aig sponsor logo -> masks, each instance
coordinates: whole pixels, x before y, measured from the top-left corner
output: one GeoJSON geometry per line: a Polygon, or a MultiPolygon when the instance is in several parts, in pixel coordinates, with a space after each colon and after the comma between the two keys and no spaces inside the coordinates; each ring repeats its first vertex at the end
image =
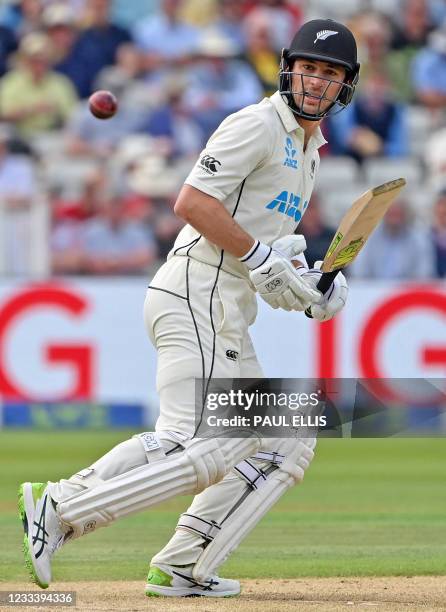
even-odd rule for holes
{"type": "Polygon", "coordinates": [[[302,201],[301,196],[295,194],[287,191],[282,191],[279,195],[266,205],[266,209],[275,211],[290,217],[293,217],[296,223],[300,221],[308,205],[308,201],[302,201]]]}

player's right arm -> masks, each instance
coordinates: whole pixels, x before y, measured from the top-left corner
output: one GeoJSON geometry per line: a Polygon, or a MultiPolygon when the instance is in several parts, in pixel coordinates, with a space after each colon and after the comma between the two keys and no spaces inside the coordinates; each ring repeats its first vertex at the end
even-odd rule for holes
{"type": "Polygon", "coordinates": [[[233,215],[225,206],[226,198],[237,189],[242,190],[243,183],[255,169],[267,160],[272,152],[272,140],[267,126],[255,114],[248,111],[235,114],[227,118],[212,136],[182,188],[175,205],[175,213],[210,242],[237,258],[249,268],[251,280],[259,294],[273,307],[289,310],[304,310],[307,305],[320,298],[320,294],[311,287],[296,271],[290,260],[292,256],[302,253],[306,246],[302,237],[292,237],[293,244],[290,252],[285,254],[261,242],[247,232],[234,220],[233,215]]]}
{"type": "Polygon", "coordinates": [[[249,251],[256,240],[237,223],[218,199],[186,183],[179,193],[174,209],[175,214],[189,224],[208,240],[225,251],[239,258],[249,251]]]}

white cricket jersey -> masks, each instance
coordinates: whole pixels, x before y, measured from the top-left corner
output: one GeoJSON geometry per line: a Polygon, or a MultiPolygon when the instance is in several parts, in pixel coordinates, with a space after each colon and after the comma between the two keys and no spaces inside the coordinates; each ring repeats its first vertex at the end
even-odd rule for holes
{"type": "MultiPolygon", "coordinates": [[[[326,142],[318,127],[303,153],[304,131],[299,125],[293,113],[277,91],[273,96],[227,117],[211,137],[185,182],[203,192],[221,201],[237,223],[254,238],[268,245],[283,236],[293,234],[309,202],[320,160],[318,150],[326,142]]],[[[220,268],[239,277],[246,278],[249,274],[247,267],[236,258],[207,240],[187,224],[180,232],[168,257],[175,255],[184,255],[220,268]]]]}

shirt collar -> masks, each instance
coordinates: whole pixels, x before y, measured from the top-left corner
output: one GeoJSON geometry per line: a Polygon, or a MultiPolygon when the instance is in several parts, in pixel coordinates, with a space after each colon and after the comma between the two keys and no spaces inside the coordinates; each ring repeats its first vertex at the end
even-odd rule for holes
{"type": "MultiPolygon", "coordinates": [[[[270,98],[270,99],[276,110],[287,132],[295,131],[303,135],[304,130],[299,124],[294,114],[282,97],[278,90],[270,98]]],[[[313,143],[317,149],[327,143],[319,127],[318,127],[309,141],[313,143]]]]}

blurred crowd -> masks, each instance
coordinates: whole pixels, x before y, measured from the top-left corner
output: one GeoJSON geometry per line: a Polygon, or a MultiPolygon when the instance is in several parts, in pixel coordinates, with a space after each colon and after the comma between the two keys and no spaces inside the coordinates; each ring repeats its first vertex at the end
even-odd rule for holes
{"type": "Polygon", "coordinates": [[[446,0],[353,0],[334,2],[320,0],[3,0],[0,8],[0,274],[29,275],[46,269],[35,262],[43,258],[50,274],[105,275],[150,273],[167,254],[182,223],[172,214],[176,193],[211,133],[225,116],[276,91],[280,54],[302,22],[314,17],[332,17],[348,23],[358,39],[362,69],[357,95],[347,110],[326,120],[323,128],[329,144],[322,149],[321,182],[298,230],[307,236],[309,263],[323,257],[341,213],[351,204],[350,194],[370,187],[369,176],[384,180],[407,175],[409,187],[392,209],[349,273],[365,279],[445,278],[446,272],[446,0]],[[111,90],[119,99],[119,113],[103,122],[89,114],[87,99],[97,89],[111,90]],[[344,200],[336,207],[332,195],[344,200]]]}

